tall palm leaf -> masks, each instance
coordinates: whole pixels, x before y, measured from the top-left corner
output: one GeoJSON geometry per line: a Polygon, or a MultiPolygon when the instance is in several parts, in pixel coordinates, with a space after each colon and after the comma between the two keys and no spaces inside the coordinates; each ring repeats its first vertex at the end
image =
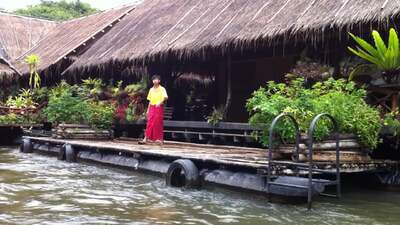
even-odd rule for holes
{"type": "Polygon", "coordinates": [[[374,71],[378,70],[382,72],[388,72],[392,73],[398,71],[400,68],[400,51],[399,40],[398,35],[395,29],[391,28],[389,32],[389,36],[387,46],[379,33],[375,30],[371,33],[374,41],[373,45],[369,43],[361,38],[349,33],[352,38],[358,45],[356,48],[347,47],[351,52],[361,58],[371,63],[366,65],[361,65],[353,70],[350,75],[350,80],[356,75],[362,72],[366,72],[367,70],[374,71]]]}

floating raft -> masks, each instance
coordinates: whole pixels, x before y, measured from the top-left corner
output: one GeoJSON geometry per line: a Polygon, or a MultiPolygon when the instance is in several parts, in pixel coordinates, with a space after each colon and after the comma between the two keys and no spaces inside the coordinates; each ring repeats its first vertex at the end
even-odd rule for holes
{"type": "MultiPolygon", "coordinates": [[[[260,148],[254,148],[230,146],[185,143],[183,142],[175,142],[167,141],[161,146],[154,144],[140,145],[137,140],[127,139],[105,140],[85,140],[63,139],[58,139],[46,137],[23,137],[31,140],[40,146],[40,150],[49,151],[55,147],[67,144],[79,149],[90,149],[98,151],[114,152],[116,154],[131,154],[137,157],[164,158],[172,160],[177,159],[189,159],[197,162],[214,164],[223,167],[241,167],[249,169],[264,169],[268,168],[267,150],[260,148]]],[[[355,152],[347,151],[341,151],[340,172],[345,173],[372,172],[390,165],[397,164],[397,162],[386,160],[373,160],[367,157],[354,157],[355,152]]],[[[279,165],[274,169],[278,171],[288,168],[297,164],[291,160],[280,159],[282,155],[278,152],[272,156],[279,165]]],[[[331,168],[334,172],[334,161],[314,161],[314,167],[322,169],[327,169],[331,168]]],[[[324,157],[327,152],[321,151],[320,153],[316,152],[315,154],[320,154],[324,157]]],[[[282,172],[290,173],[290,171],[286,170],[282,172]]]]}
{"type": "MultiPolygon", "coordinates": [[[[137,140],[128,139],[102,140],[59,139],[48,137],[37,137],[25,136],[21,145],[21,151],[26,153],[38,152],[57,155],[58,159],[73,162],[86,161],[122,167],[132,170],[136,170],[159,173],[165,177],[167,185],[186,188],[199,187],[207,184],[218,185],[267,195],[287,199],[298,199],[302,201],[308,199],[310,209],[312,196],[319,196],[340,197],[340,173],[377,172],[391,166],[396,166],[397,162],[373,160],[369,158],[363,158],[352,161],[341,161],[338,165],[333,161],[315,161],[311,164],[304,163],[287,159],[282,159],[281,153],[285,154],[287,149],[272,155],[273,160],[267,160],[268,150],[260,148],[255,148],[198,144],[166,141],[163,146],[152,144],[140,145],[137,140]],[[336,186],[336,194],[326,193],[328,186],[336,186]],[[336,177],[332,181],[332,176],[336,177]]],[[[347,153],[341,152],[342,157],[347,153]]]]}

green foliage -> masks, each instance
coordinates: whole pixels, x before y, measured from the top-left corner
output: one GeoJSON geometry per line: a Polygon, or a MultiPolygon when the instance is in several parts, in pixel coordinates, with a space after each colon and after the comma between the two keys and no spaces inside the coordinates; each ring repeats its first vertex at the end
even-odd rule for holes
{"type": "Polygon", "coordinates": [[[17,9],[14,13],[19,15],[30,16],[34,17],[60,21],[67,20],[84,16],[92,14],[98,11],[94,8],[93,8],[88,4],[82,2],[78,0],[74,1],[64,1],[66,0],[58,1],[52,1],[42,0],[40,4],[36,5],[28,6],[27,8],[17,9]]]}
{"type": "Polygon", "coordinates": [[[397,33],[395,29],[391,28],[389,32],[389,37],[387,45],[383,40],[379,33],[375,29],[372,34],[374,41],[374,46],[361,38],[354,35],[350,33],[349,34],[355,41],[359,46],[356,47],[356,49],[349,47],[348,48],[352,53],[366,60],[372,64],[366,65],[361,65],[360,64],[361,68],[356,68],[350,75],[350,79],[351,79],[365,69],[366,66],[368,70],[378,70],[384,72],[392,72],[400,70],[400,56],[399,39],[397,33]]]}
{"type": "Polygon", "coordinates": [[[33,94],[33,98],[35,102],[42,103],[48,100],[48,96],[50,92],[49,88],[45,87],[40,87],[42,88],[39,88],[32,90],[33,94]]]}
{"type": "Polygon", "coordinates": [[[51,91],[49,99],[48,107],[44,111],[47,117],[48,121],[56,124],[61,123],[67,123],[71,124],[80,123],[84,123],[89,116],[88,109],[89,106],[86,101],[82,98],[74,94],[74,91],[72,87],[64,82],[63,82],[51,91]]]}
{"type": "MultiPolygon", "coordinates": [[[[261,141],[264,145],[268,145],[268,132],[269,126],[275,116],[283,112],[287,113],[295,117],[299,124],[301,132],[305,133],[308,129],[311,121],[314,116],[320,113],[329,113],[335,118],[339,125],[340,132],[356,134],[361,142],[368,147],[375,148],[378,142],[378,134],[381,128],[381,121],[378,110],[368,105],[364,100],[366,93],[364,89],[357,88],[353,82],[347,82],[342,79],[338,80],[330,79],[324,82],[319,82],[309,89],[304,88],[304,80],[300,78],[292,81],[289,85],[282,83],[268,82],[267,87],[263,87],[256,91],[247,103],[247,108],[251,115],[249,123],[264,128],[261,137],[261,141]]],[[[294,139],[295,135],[295,130],[289,121],[284,120],[277,126],[277,130],[283,139],[294,139]]],[[[329,133],[332,125],[326,120],[321,120],[316,129],[315,136],[319,140],[329,133]]]]}
{"type": "Polygon", "coordinates": [[[33,89],[39,88],[40,86],[41,80],[40,76],[37,71],[37,67],[40,61],[38,56],[33,54],[31,55],[26,56],[25,61],[26,64],[28,64],[30,73],[29,82],[29,86],[33,89]]]}
{"type": "Polygon", "coordinates": [[[141,114],[139,114],[137,113],[138,109],[137,108],[137,104],[135,103],[131,103],[128,107],[126,111],[126,121],[129,122],[135,122],[141,119],[145,119],[145,113],[141,114]]]}
{"type": "Polygon", "coordinates": [[[398,119],[400,115],[400,113],[397,111],[389,113],[387,113],[384,117],[384,125],[390,128],[393,132],[393,136],[399,136],[400,134],[400,120],[398,119]]]}
{"type": "Polygon", "coordinates": [[[82,80],[82,85],[78,87],[80,95],[86,97],[94,96],[98,96],[102,91],[105,86],[105,85],[101,79],[97,79],[87,78],[89,79],[82,80]]]}
{"type": "Polygon", "coordinates": [[[78,94],[79,87],[70,85],[65,82],[62,82],[50,92],[48,107],[44,110],[48,121],[53,123],[86,124],[90,125],[95,128],[105,129],[111,127],[114,110],[114,107],[111,103],[99,102],[92,99],[86,98],[78,94]]]}
{"type": "Polygon", "coordinates": [[[97,102],[91,101],[93,102],[88,101],[90,102],[87,102],[89,108],[87,114],[88,114],[86,123],[90,125],[95,128],[102,129],[109,129],[112,125],[115,108],[115,106],[111,104],[104,102],[97,102]]]}
{"type": "Polygon", "coordinates": [[[216,108],[214,107],[212,112],[210,116],[207,117],[207,122],[210,124],[215,126],[216,125],[223,120],[224,116],[224,107],[222,107],[216,108]]]}
{"type": "Polygon", "coordinates": [[[20,93],[16,96],[9,96],[8,100],[6,102],[6,106],[10,107],[11,108],[18,109],[33,108],[37,105],[35,101],[34,102],[33,92],[30,90],[25,89],[21,89],[20,93]]]}
{"type": "Polygon", "coordinates": [[[10,113],[6,115],[0,115],[0,124],[5,125],[25,124],[29,123],[32,121],[27,121],[29,120],[25,117],[24,116],[13,113],[10,113]]]}
{"type": "Polygon", "coordinates": [[[123,81],[118,81],[115,87],[111,87],[112,94],[114,97],[118,96],[119,93],[123,90],[122,85],[123,85],[123,81]]]}
{"type": "Polygon", "coordinates": [[[125,91],[129,93],[130,94],[134,94],[147,89],[147,83],[142,81],[141,82],[129,85],[125,87],[125,91]]]}

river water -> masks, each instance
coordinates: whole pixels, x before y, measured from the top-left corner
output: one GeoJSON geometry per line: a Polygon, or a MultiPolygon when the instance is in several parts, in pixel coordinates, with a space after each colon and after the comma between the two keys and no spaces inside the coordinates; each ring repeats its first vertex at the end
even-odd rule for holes
{"type": "Polygon", "coordinates": [[[345,190],[343,198],[339,200],[323,198],[314,204],[314,209],[307,213],[305,205],[293,205],[268,203],[263,196],[243,195],[238,192],[221,189],[207,189],[191,191],[166,187],[163,179],[158,177],[125,170],[121,170],[97,165],[60,162],[56,158],[33,154],[23,154],[18,152],[16,148],[0,148],[0,224],[130,224],[273,224],[361,224],[365,225],[390,224],[400,224],[400,193],[349,188],[345,190]]]}

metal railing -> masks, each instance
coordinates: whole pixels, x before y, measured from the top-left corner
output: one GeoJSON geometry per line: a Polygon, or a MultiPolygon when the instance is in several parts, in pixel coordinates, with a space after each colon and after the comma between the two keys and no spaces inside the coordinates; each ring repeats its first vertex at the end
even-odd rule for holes
{"type": "MultiPolygon", "coordinates": [[[[307,135],[307,148],[308,152],[307,163],[299,163],[301,134],[300,133],[299,126],[294,117],[285,113],[283,113],[275,117],[270,126],[269,131],[268,163],[266,184],[267,186],[267,190],[270,190],[270,185],[275,184],[281,186],[300,188],[307,189],[307,205],[310,210],[312,206],[313,187],[313,183],[321,183],[327,186],[334,185],[336,186],[336,194],[334,195],[323,193],[319,193],[324,196],[335,197],[341,197],[340,160],[340,144],[337,121],[332,116],[326,113],[322,113],[315,116],[310,124],[307,135]],[[273,159],[272,151],[273,152],[276,134],[275,130],[277,125],[283,118],[288,118],[293,125],[295,130],[295,140],[294,159],[296,163],[291,165],[294,165],[297,172],[301,170],[308,172],[308,185],[305,186],[281,183],[274,183],[272,180],[272,166],[275,164],[284,164],[274,160],[273,159]],[[336,168],[335,172],[336,178],[335,180],[321,180],[313,179],[314,172],[319,173],[327,173],[332,174],[332,172],[327,170],[314,168],[313,154],[314,134],[318,121],[323,118],[329,119],[333,126],[331,133],[333,132],[336,144],[335,151],[336,149],[336,161],[335,159],[336,168]]],[[[296,173],[297,177],[298,173],[296,173]]]]}
{"type": "Polygon", "coordinates": [[[312,187],[313,177],[312,178],[313,170],[313,152],[314,136],[314,132],[316,128],[317,124],[320,119],[324,117],[329,119],[333,126],[333,131],[335,139],[336,145],[335,149],[336,151],[336,180],[331,184],[336,184],[336,195],[334,196],[325,194],[325,196],[334,197],[341,197],[341,189],[340,166],[340,145],[339,147],[340,142],[339,138],[338,125],[335,119],[330,115],[326,113],[321,113],[314,117],[310,125],[308,132],[308,161],[309,165],[308,172],[309,172],[308,177],[309,181],[308,200],[308,209],[311,209],[312,205],[312,191],[310,187],[312,187]]]}

